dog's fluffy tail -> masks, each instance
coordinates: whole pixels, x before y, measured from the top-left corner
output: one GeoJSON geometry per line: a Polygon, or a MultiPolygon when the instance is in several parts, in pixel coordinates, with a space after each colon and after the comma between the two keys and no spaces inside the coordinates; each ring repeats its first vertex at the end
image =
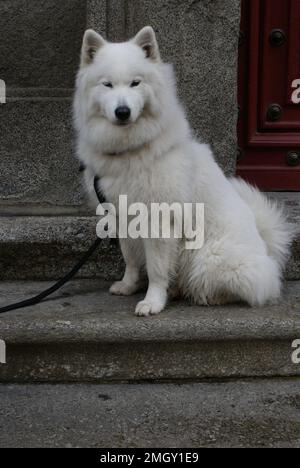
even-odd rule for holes
{"type": "Polygon", "coordinates": [[[269,199],[262,193],[259,190],[240,179],[232,179],[232,183],[235,189],[241,197],[248,205],[254,213],[258,230],[260,234],[267,246],[269,256],[275,260],[282,270],[284,268],[290,254],[290,250],[294,234],[292,227],[287,221],[282,208],[274,201],[269,199]]]}

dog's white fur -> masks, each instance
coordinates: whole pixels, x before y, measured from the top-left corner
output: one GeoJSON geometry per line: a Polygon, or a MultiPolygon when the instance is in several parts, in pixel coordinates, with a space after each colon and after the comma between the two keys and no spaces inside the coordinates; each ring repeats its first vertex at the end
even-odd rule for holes
{"type": "Polygon", "coordinates": [[[78,132],[78,156],[87,165],[86,178],[88,188],[92,191],[92,179],[95,174],[101,176],[101,187],[108,201],[117,207],[119,194],[128,195],[128,203],[142,202],[148,204],[152,202],[182,203],[197,202],[205,203],[205,243],[202,249],[195,251],[186,251],[181,240],[121,240],[121,246],[126,265],[126,270],[123,280],[114,284],[111,289],[112,294],[127,295],[135,293],[140,287],[141,270],[146,267],[149,285],[145,299],[137,305],[136,314],[144,316],[161,312],[166,306],[169,291],[175,279],[176,287],[181,294],[202,305],[222,304],[238,300],[245,301],[252,306],[260,306],[280,296],[282,271],[288,257],[291,235],[281,210],[258,191],[241,180],[226,178],[216,163],[209,146],[196,142],[192,136],[184,111],[178,100],[172,66],[162,63],[154,31],[151,27],[146,27],[131,41],[118,44],[107,43],[99,34],[91,30],[85,33],[82,50],[81,65],[78,75],[74,107],[76,128],[78,132]],[[131,119],[127,125],[119,125],[115,113],[117,107],[126,105],[131,111],[131,119]]]}

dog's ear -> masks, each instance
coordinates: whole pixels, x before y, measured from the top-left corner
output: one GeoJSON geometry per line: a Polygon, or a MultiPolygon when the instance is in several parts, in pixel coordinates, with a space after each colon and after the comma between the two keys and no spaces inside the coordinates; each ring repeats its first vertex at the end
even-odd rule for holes
{"type": "Polygon", "coordinates": [[[106,42],[103,37],[93,30],[90,29],[85,32],[83,40],[81,55],[81,66],[83,67],[88,65],[92,63],[96,54],[101,47],[105,45],[106,42]]]}
{"type": "Polygon", "coordinates": [[[159,62],[161,59],[160,55],[159,48],[154,30],[151,26],[146,26],[137,34],[133,40],[135,44],[143,49],[147,58],[156,62],[159,62]]]}

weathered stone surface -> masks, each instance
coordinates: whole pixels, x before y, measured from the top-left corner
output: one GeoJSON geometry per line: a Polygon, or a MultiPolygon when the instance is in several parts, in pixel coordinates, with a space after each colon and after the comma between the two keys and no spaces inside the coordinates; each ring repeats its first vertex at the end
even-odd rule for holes
{"type": "Polygon", "coordinates": [[[26,447],[37,447],[136,448],[170,448],[231,447],[300,448],[299,380],[276,380],[251,381],[178,385],[87,385],[0,385],[0,446],[17,448],[26,447]]]}
{"type": "Polygon", "coordinates": [[[78,171],[79,163],[75,160],[72,140],[71,107],[70,97],[41,97],[28,97],[8,98],[7,104],[1,106],[0,151],[1,166],[0,177],[0,190],[1,208],[14,205],[25,206],[31,205],[34,213],[34,206],[44,206],[44,213],[51,207],[53,213],[59,213],[60,208],[71,206],[79,206],[83,204],[83,192],[78,171]]]}
{"type": "Polygon", "coordinates": [[[124,1],[116,0],[87,0],[87,27],[94,29],[111,41],[123,42],[126,38],[126,19],[127,9],[124,1]]]}
{"type": "MultiPolygon", "coordinates": [[[[292,362],[292,342],[300,337],[300,283],[288,283],[281,304],[255,309],[240,305],[212,308],[190,306],[185,302],[172,302],[165,312],[156,317],[142,319],[134,316],[134,308],[141,296],[122,298],[109,296],[107,283],[89,280],[73,282],[47,301],[32,308],[13,312],[0,316],[0,338],[7,342],[7,364],[0,367],[0,382],[50,382],[91,381],[95,382],[188,379],[239,377],[294,376],[300,375],[300,366],[292,362]]],[[[31,296],[41,291],[48,285],[44,283],[1,283],[0,288],[0,305],[6,305],[31,296]]]]}
{"type": "Polygon", "coordinates": [[[286,214],[287,218],[293,229],[295,235],[294,242],[292,248],[292,252],[291,257],[286,270],[285,277],[290,280],[296,280],[300,279],[300,193],[298,192],[290,193],[292,192],[280,192],[276,193],[274,192],[269,194],[270,197],[278,202],[279,206],[283,206],[284,211],[286,214]]]}
{"type": "Polygon", "coordinates": [[[74,77],[79,61],[79,55],[83,32],[86,26],[86,1],[78,0],[8,0],[0,2],[0,29],[1,33],[0,52],[0,78],[5,80],[7,87],[39,87],[64,88],[73,87],[74,77]]]}
{"type": "MultiPolygon", "coordinates": [[[[0,279],[47,279],[62,277],[68,272],[89,248],[96,239],[96,228],[97,218],[89,216],[85,217],[44,217],[40,216],[34,217],[20,217],[2,217],[0,233],[0,279]]],[[[78,276],[83,278],[100,277],[107,279],[119,279],[123,271],[123,261],[119,249],[111,245],[109,241],[103,241],[101,247],[79,272],[78,276]]]]}
{"type": "Polygon", "coordinates": [[[286,272],[286,278],[290,280],[295,280],[300,279],[300,236],[298,236],[295,241],[293,245],[292,252],[292,256],[288,264],[288,266],[286,272]]]}
{"type": "MultiPolygon", "coordinates": [[[[87,28],[91,28],[96,30],[105,37],[107,34],[107,22],[108,18],[107,13],[107,6],[109,2],[106,0],[87,0],[87,28]]],[[[121,4],[122,2],[118,2],[121,4]]]]}

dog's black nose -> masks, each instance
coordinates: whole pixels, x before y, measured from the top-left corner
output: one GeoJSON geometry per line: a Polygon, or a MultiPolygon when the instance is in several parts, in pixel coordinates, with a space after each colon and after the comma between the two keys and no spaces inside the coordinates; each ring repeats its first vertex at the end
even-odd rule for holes
{"type": "Polygon", "coordinates": [[[123,122],[127,121],[130,117],[131,113],[131,110],[126,106],[120,106],[122,107],[118,107],[115,112],[117,119],[123,122]]]}

